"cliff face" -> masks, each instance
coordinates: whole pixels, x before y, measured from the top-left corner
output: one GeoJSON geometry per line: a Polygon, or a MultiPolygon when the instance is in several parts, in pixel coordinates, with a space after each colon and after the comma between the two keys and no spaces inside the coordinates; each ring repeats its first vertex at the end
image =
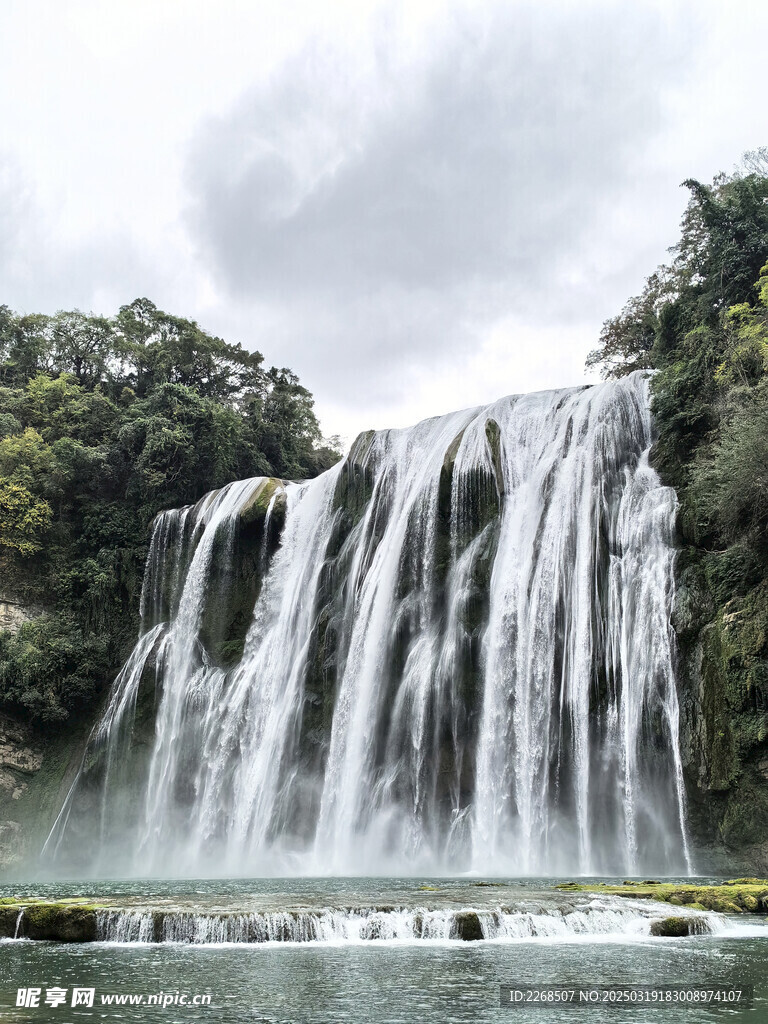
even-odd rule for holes
{"type": "Polygon", "coordinates": [[[674,621],[679,641],[679,689],[681,705],[681,752],[685,766],[691,834],[700,853],[695,867],[701,871],[735,871],[758,875],[768,871],[768,582],[762,582],[744,596],[718,601],[717,588],[712,585],[712,555],[687,546],[681,553],[674,621]]]}
{"type": "Polygon", "coordinates": [[[21,816],[18,811],[25,806],[30,783],[42,767],[43,755],[41,745],[22,724],[6,718],[0,718],[0,869],[7,869],[28,852],[28,837],[21,823],[16,819],[21,816]]]}
{"type": "MultiPolygon", "coordinates": [[[[55,732],[43,733],[34,729],[20,715],[0,714],[0,871],[14,873],[33,860],[53,822],[64,795],[64,788],[73,777],[88,733],[96,716],[95,708],[55,732]]],[[[0,632],[15,634],[24,623],[32,621],[41,614],[42,609],[19,599],[18,595],[5,593],[0,596],[0,632]]]]}
{"type": "Polygon", "coordinates": [[[32,620],[39,613],[39,609],[7,596],[1,596],[0,601],[0,632],[16,633],[22,624],[32,620]]]}
{"type": "Polygon", "coordinates": [[[44,737],[17,718],[0,715],[0,872],[12,875],[28,872],[49,831],[79,764],[88,734],[97,716],[95,709],[79,721],[67,723],[66,728],[44,737]]]}

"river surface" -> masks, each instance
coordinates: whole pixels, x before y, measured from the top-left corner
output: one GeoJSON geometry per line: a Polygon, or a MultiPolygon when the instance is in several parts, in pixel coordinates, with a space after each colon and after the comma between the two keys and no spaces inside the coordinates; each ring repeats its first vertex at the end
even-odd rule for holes
{"type": "Polygon", "coordinates": [[[253,1021],[274,1024],[364,1024],[505,1022],[547,1024],[563,1021],[717,1021],[718,1013],[698,1007],[513,1008],[500,1005],[500,985],[624,986],[628,985],[755,986],[753,1009],[719,1010],[719,1020],[768,1022],[768,931],[762,919],[736,919],[701,913],[705,933],[677,940],[650,937],[649,919],[675,910],[647,901],[557,891],[552,880],[410,879],[369,878],[17,883],[0,886],[0,896],[64,898],[79,895],[112,902],[134,916],[152,908],[187,924],[190,941],[137,942],[125,941],[77,945],[11,940],[0,943],[0,1021],[42,1021],[219,1022],[253,1021]],[[325,923],[321,938],[308,941],[201,941],[200,924],[226,914],[261,920],[283,913],[325,923]],[[468,909],[475,910],[496,937],[474,942],[458,941],[441,923],[468,909]],[[40,1006],[16,1007],[19,988],[40,988],[40,1006]],[[94,1006],[70,1006],[73,988],[94,989],[94,1006]],[[408,927],[430,915],[433,922],[431,937],[409,936],[408,927]],[[143,996],[144,1005],[105,1005],[103,996],[143,996]],[[55,988],[66,989],[65,1005],[44,1005],[46,994],[55,988]],[[179,1005],[195,996],[210,996],[210,1005],[179,1005]],[[145,1005],[150,994],[169,1005],[145,1005]]]}

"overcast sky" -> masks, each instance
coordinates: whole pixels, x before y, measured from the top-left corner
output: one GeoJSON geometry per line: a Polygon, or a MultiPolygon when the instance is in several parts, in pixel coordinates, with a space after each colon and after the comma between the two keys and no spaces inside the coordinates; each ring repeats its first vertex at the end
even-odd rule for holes
{"type": "Polygon", "coordinates": [[[246,0],[1,0],[0,19],[0,301],[25,312],[77,308],[109,314],[139,295],[265,355],[265,363],[291,367],[314,393],[323,430],[350,439],[362,428],[404,425],[429,415],[491,401],[503,394],[582,383],[584,360],[605,318],[616,312],[673,245],[686,197],[680,181],[732,170],[743,152],[768,143],[765,79],[768,5],[761,1],[681,3],[490,3],[246,0]]]}

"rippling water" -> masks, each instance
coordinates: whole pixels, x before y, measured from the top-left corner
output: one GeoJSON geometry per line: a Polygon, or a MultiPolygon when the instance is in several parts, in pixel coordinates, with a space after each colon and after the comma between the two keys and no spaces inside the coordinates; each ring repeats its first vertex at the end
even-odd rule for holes
{"type": "Polygon", "coordinates": [[[768,1021],[768,931],[758,919],[722,921],[716,933],[672,940],[651,938],[641,927],[649,915],[665,916],[672,908],[642,902],[557,892],[551,880],[395,879],[271,879],[243,880],[17,884],[0,887],[0,896],[91,896],[133,908],[150,907],[190,914],[360,908],[388,905],[407,910],[426,906],[439,913],[471,908],[483,913],[501,905],[519,915],[535,910],[544,917],[572,914],[580,905],[617,915],[602,931],[504,938],[475,942],[442,939],[202,944],[172,942],[75,945],[21,941],[0,943],[0,1021],[163,1021],[260,1021],[278,1024],[329,1024],[485,1022],[548,1024],[560,1021],[710,1021],[719,1019],[703,1009],[520,1010],[499,1007],[499,984],[754,984],[755,1009],[727,1013],[727,1020],[768,1021]],[[15,1008],[18,987],[57,985],[70,991],[74,986],[95,988],[97,1005],[92,1008],[15,1008]],[[211,994],[210,1007],[98,1006],[102,994],[159,994],[211,994]]]}

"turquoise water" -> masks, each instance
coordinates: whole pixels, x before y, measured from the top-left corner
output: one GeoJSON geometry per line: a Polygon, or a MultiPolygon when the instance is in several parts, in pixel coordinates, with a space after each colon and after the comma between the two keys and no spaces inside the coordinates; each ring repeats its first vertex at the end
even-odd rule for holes
{"type": "MultiPolygon", "coordinates": [[[[385,940],[217,945],[104,943],[72,945],[23,941],[0,942],[0,1021],[149,1021],[268,1022],[274,1024],[361,1024],[369,1022],[442,1024],[488,1022],[547,1024],[563,1021],[753,1021],[768,1021],[768,928],[753,920],[730,925],[725,931],[682,939],[657,939],[637,931],[631,919],[601,933],[470,942],[431,940],[385,940]],[[699,1008],[514,1009],[498,1005],[501,983],[582,985],[685,984],[698,987],[713,983],[755,986],[754,1009],[714,1012],[699,1008]],[[95,1007],[16,1008],[17,989],[29,986],[95,989],[95,1007]],[[101,1005],[101,996],[160,994],[211,995],[209,1007],[101,1005]]],[[[386,903],[401,907],[490,908],[501,904],[542,913],[571,912],[575,896],[554,892],[551,882],[529,880],[487,884],[476,880],[362,879],[268,880],[17,884],[0,887],[0,895],[54,896],[81,895],[116,899],[122,905],[163,907],[205,913],[247,907],[264,910],[280,907],[362,907],[386,903]]]]}

